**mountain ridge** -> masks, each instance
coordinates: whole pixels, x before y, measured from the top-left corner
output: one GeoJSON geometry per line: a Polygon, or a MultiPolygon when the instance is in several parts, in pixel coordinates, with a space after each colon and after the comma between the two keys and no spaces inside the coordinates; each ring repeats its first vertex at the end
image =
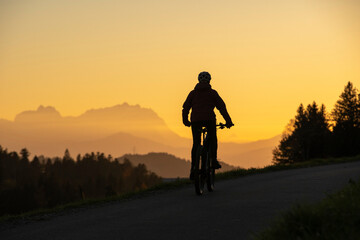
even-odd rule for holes
{"type": "MultiPolygon", "coordinates": [[[[150,152],[167,152],[181,158],[190,159],[192,140],[181,137],[167,127],[164,120],[157,115],[152,109],[144,108],[139,105],[131,105],[124,103],[109,107],[88,110],[76,117],[63,117],[54,107],[41,105],[36,110],[20,112],[14,121],[0,120],[0,145],[11,150],[17,150],[26,147],[36,155],[60,156],[67,147],[73,153],[84,153],[94,151],[99,151],[118,156],[130,153],[146,154],[150,152]]],[[[246,143],[227,143],[219,141],[219,159],[231,165],[243,167],[257,167],[271,164],[271,151],[278,143],[280,136],[269,139],[246,143]]]]}

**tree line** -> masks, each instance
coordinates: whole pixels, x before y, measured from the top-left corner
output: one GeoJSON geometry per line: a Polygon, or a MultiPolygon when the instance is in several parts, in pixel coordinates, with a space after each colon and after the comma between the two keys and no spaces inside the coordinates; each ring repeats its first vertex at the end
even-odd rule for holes
{"type": "Polygon", "coordinates": [[[297,162],[301,162],[316,158],[354,156],[360,154],[360,95],[358,91],[351,82],[348,82],[336,103],[332,112],[328,114],[324,105],[319,106],[316,102],[310,104],[305,108],[302,103],[298,108],[295,118],[291,120],[283,134],[282,138],[279,144],[273,151],[273,163],[278,164],[289,164],[297,162]]]}
{"type": "Polygon", "coordinates": [[[26,148],[22,149],[19,154],[16,152],[10,152],[0,146],[0,215],[9,214],[16,214],[39,208],[50,208],[54,206],[84,199],[88,199],[101,198],[143,189],[153,186],[161,182],[161,178],[155,174],[148,171],[144,163],[134,166],[127,158],[121,163],[109,155],[107,156],[103,153],[95,153],[85,154],[84,156],[78,155],[74,161],[67,149],[62,159],[58,157],[52,159],[41,156],[35,156],[30,162],[29,157],[29,153],[26,148]]]}

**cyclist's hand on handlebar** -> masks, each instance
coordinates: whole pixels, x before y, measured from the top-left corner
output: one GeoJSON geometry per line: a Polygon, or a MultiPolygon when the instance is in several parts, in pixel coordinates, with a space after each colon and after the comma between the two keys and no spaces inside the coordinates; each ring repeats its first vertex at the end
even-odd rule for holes
{"type": "Polygon", "coordinates": [[[235,125],[231,122],[226,122],[225,126],[228,128],[230,128],[235,125]]]}
{"type": "Polygon", "coordinates": [[[190,127],[191,126],[191,122],[187,120],[184,120],[183,123],[185,126],[190,127]]]}

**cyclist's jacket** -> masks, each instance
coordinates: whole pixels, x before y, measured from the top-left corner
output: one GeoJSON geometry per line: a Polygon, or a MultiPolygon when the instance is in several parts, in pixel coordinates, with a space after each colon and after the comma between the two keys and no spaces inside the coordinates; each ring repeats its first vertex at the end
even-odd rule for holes
{"type": "Polygon", "coordinates": [[[202,82],[197,84],[194,89],[189,94],[186,100],[183,105],[182,116],[184,122],[188,120],[188,116],[190,109],[192,109],[191,116],[191,122],[204,121],[211,120],[216,121],[216,116],[214,112],[215,106],[219,110],[221,114],[227,123],[232,123],[231,119],[227,111],[226,106],[224,102],[217,92],[217,91],[212,89],[210,84],[202,82]]]}

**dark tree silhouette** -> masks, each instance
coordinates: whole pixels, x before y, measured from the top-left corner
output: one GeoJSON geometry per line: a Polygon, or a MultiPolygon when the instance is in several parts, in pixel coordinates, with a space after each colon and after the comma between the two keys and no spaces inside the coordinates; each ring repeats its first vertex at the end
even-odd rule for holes
{"type": "Polygon", "coordinates": [[[79,154],[75,162],[66,148],[63,158],[53,158],[53,159],[41,157],[41,162],[36,155],[30,163],[28,149],[21,149],[20,158],[16,152],[9,152],[0,146],[0,215],[18,213],[38,208],[44,208],[53,207],[57,205],[88,198],[100,198],[125,193],[131,191],[143,189],[150,187],[161,182],[161,178],[152,173],[147,170],[145,165],[133,166],[129,160],[125,160],[122,164],[117,160],[114,161],[110,155],[106,157],[103,153],[96,153],[85,154],[82,158],[79,154]]]}
{"type": "Polygon", "coordinates": [[[320,110],[314,101],[313,104],[307,106],[306,111],[301,103],[298,109],[295,118],[288,127],[288,131],[284,133],[279,145],[273,152],[273,162],[276,164],[286,164],[296,162],[306,161],[313,158],[326,156],[326,148],[330,134],[329,125],[326,115],[325,105],[321,105],[320,110]]]}
{"type": "Polygon", "coordinates": [[[357,90],[350,81],[348,82],[340,96],[340,99],[336,103],[334,109],[332,113],[332,117],[334,122],[333,133],[333,149],[335,150],[334,155],[338,156],[342,156],[355,155],[360,153],[360,98],[357,90]]]}
{"type": "Polygon", "coordinates": [[[21,149],[20,153],[21,157],[21,159],[25,161],[29,161],[28,156],[29,158],[30,153],[29,152],[26,148],[22,148],[24,149],[21,149]]]}
{"type": "Polygon", "coordinates": [[[360,154],[360,95],[351,82],[348,82],[335,105],[331,115],[332,124],[330,125],[326,115],[325,107],[323,104],[319,110],[315,102],[311,105],[307,105],[306,111],[301,103],[298,109],[297,114],[288,127],[281,140],[279,146],[274,149],[273,154],[273,162],[276,164],[286,164],[308,160],[312,158],[321,158],[329,156],[333,156],[337,157],[355,155],[360,154]]]}

